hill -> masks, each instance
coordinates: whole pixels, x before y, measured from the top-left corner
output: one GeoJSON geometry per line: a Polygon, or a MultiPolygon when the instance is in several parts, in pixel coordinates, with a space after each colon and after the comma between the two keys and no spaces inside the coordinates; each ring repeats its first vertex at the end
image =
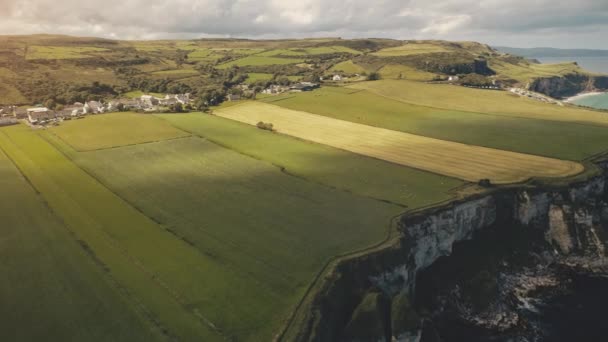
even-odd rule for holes
{"type": "MultiPolygon", "coordinates": [[[[472,42],[424,41],[403,41],[384,39],[343,39],[339,38],[284,40],[209,39],[191,40],[128,41],[48,35],[0,36],[0,86],[3,90],[0,105],[31,105],[52,100],[56,103],[67,104],[94,99],[104,100],[135,92],[172,93],[191,93],[198,96],[212,90],[228,93],[231,87],[246,80],[253,87],[262,88],[282,78],[312,80],[337,73],[348,76],[378,72],[385,78],[425,81],[446,79],[451,75],[480,74],[500,81],[504,86],[525,85],[539,79],[566,78],[577,85],[555,92],[543,88],[539,90],[554,96],[567,95],[588,86],[592,75],[574,64],[539,65],[520,57],[500,52],[486,45],[472,42]]],[[[604,85],[596,82],[597,89],[604,85]]]]}

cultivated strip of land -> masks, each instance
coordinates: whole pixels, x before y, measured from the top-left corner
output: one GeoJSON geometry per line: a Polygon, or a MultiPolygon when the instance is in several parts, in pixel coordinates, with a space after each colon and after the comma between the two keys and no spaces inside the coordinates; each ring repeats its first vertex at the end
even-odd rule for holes
{"type": "Polygon", "coordinates": [[[469,145],[446,141],[338,120],[299,111],[290,110],[275,106],[257,102],[250,102],[218,110],[217,115],[253,125],[259,122],[272,123],[278,132],[372,157],[469,181],[477,181],[481,179],[489,179],[495,183],[513,183],[525,181],[533,177],[562,177],[574,175],[583,171],[584,167],[579,163],[469,145]]]}
{"type": "Polygon", "coordinates": [[[164,341],[160,330],[151,325],[145,311],[136,302],[130,301],[127,294],[119,289],[84,241],[78,240],[54,214],[0,148],[0,248],[0,273],[2,277],[0,284],[0,325],[4,341],[164,341]]]}

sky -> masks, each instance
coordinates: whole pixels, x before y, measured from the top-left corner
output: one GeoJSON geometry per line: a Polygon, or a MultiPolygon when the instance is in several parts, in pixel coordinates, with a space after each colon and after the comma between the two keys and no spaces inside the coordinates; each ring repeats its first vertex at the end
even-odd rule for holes
{"type": "Polygon", "coordinates": [[[259,38],[264,39],[318,37],[368,38],[473,40],[493,45],[520,47],[544,47],[608,49],[608,0],[374,0],[97,0],[0,0],[0,34],[27,34],[42,33],[126,39],[183,39],[213,37],[259,38]]]}

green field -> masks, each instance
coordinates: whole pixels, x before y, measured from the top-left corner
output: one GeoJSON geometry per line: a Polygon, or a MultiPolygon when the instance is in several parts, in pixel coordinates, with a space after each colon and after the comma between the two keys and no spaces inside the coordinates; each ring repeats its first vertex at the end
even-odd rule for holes
{"type": "Polygon", "coordinates": [[[377,70],[380,74],[382,79],[404,79],[418,81],[428,81],[433,79],[437,75],[435,74],[419,70],[408,66],[395,64],[389,64],[377,70]]]}
{"type": "Polygon", "coordinates": [[[26,59],[30,60],[43,59],[75,59],[91,57],[90,53],[95,52],[99,52],[110,51],[104,48],[92,47],[78,47],[56,46],[29,46],[27,52],[26,59]]]}
{"type": "Polygon", "coordinates": [[[365,82],[349,85],[351,89],[366,90],[385,97],[410,104],[454,110],[501,115],[519,118],[528,118],[575,123],[581,123],[608,126],[608,117],[605,113],[581,109],[574,106],[562,106],[543,103],[539,101],[517,96],[505,91],[495,91],[469,88],[445,84],[430,84],[400,80],[382,80],[374,82],[365,82]]]}
{"type": "Polygon", "coordinates": [[[284,168],[287,172],[323,184],[359,195],[393,202],[413,208],[424,206],[449,199],[454,195],[448,191],[463,184],[458,180],[412,169],[332,148],[324,145],[309,143],[283,135],[272,133],[230,120],[215,116],[196,114],[185,115],[158,115],[178,127],[239,152],[284,168]]]}
{"type": "Polygon", "coordinates": [[[494,70],[500,74],[508,75],[511,78],[523,83],[527,83],[534,78],[541,77],[549,77],[559,75],[582,73],[583,71],[576,63],[572,63],[538,64],[526,62],[521,62],[518,64],[507,63],[499,60],[492,60],[489,66],[494,70]]]}
{"type": "Polygon", "coordinates": [[[373,55],[383,57],[406,56],[422,54],[437,53],[444,52],[448,52],[451,50],[439,44],[423,43],[406,43],[400,46],[383,49],[377,52],[373,53],[373,55]]]}
{"type": "Polygon", "coordinates": [[[195,75],[198,75],[199,73],[197,70],[184,68],[185,69],[173,69],[169,70],[155,71],[151,73],[153,75],[171,77],[183,77],[195,75]]]}
{"type": "Polygon", "coordinates": [[[53,133],[65,141],[78,151],[85,151],[110,148],[116,147],[178,138],[187,136],[188,134],[180,130],[174,128],[165,122],[153,116],[145,114],[127,113],[113,113],[93,116],[88,116],[84,119],[80,120],[64,121],[60,126],[52,128],[53,133]]]}
{"type": "Polygon", "coordinates": [[[304,59],[286,58],[271,57],[259,56],[248,56],[246,57],[222,64],[217,67],[220,69],[225,69],[230,67],[234,65],[239,66],[257,66],[276,65],[280,65],[295,64],[304,62],[304,59]]]}
{"type": "Polygon", "coordinates": [[[161,93],[155,93],[139,91],[129,91],[131,92],[124,93],[123,96],[128,98],[135,99],[141,98],[141,96],[145,95],[149,95],[160,98],[164,98],[165,96],[165,94],[161,93]]]}
{"type": "MultiPolygon", "coordinates": [[[[503,115],[494,115],[436,108],[407,103],[377,95],[368,91],[335,87],[327,87],[311,92],[285,95],[260,100],[287,108],[323,115],[338,119],[456,142],[570,160],[581,160],[608,149],[608,128],[595,125],[574,124],[565,122],[522,118],[503,115]],[[563,144],[564,139],[569,143],[563,144]]],[[[546,118],[551,109],[568,111],[568,109],[550,105],[543,105],[523,99],[513,99],[523,103],[523,107],[546,118]],[[540,112],[539,109],[547,108],[548,112],[540,112]]],[[[418,101],[425,100],[432,101],[431,95],[417,97],[410,93],[402,95],[418,101]]],[[[485,91],[488,95],[510,98],[508,93],[485,91]]],[[[449,86],[438,86],[438,90],[462,89],[449,86]]],[[[444,103],[436,90],[435,97],[438,104],[444,103]]],[[[493,104],[493,108],[508,111],[508,106],[501,107],[493,104]]],[[[413,82],[400,81],[409,85],[407,89],[414,89],[413,82]]],[[[395,82],[399,81],[379,81],[369,83],[395,82]]],[[[420,84],[421,87],[432,87],[433,85],[420,84]]],[[[478,96],[479,103],[487,101],[478,96]]],[[[395,94],[401,94],[396,88],[395,94]]],[[[463,108],[466,102],[461,100],[463,108]]],[[[512,109],[513,113],[521,114],[512,109]]]]}
{"type": "MultiPolygon", "coordinates": [[[[256,83],[254,82],[261,81],[267,81],[272,79],[274,75],[273,74],[265,73],[248,73],[248,77],[246,81],[245,82],[249,84],[256,83]]],[[[301,79],[303,77],[299,76],[285,76],[291,81],[297,81],[301,79]]]]}
{"type": "MultiPolygon", "coordinates": [[[[145,341],[160,340],[160,335],[146,319],[144,313],[117,287],[82,241],[77,241],[68,228],[53,213],[31,187],[4,153],[0,149],[0,216],[2,223],[0,230],[0,270],[3,280],[0,284],[0,316],[3,340],[10,341],[100,341],[104,340],[121,341],[145,341]]],[[[4,129],[0,129],[0,137],[5,138],[4,129]]]]}
{"type": "MultiPolygon", "coordinates": [[[[325,262],[334,255],[360,249],[383,240],[388,232],[390,218],[402,211],[401,207],[358,196],[283,173],[272,164],[251,158],[198,138],[189,138],[79,153],[53,134],[52,130],[37,133],[26,127],[18,126],[4,129],[0,142],[56,213],[107,267],[109,274],[141,304],[169,334],[187,340],[218,340],[223,338],[266,342],[278,328],[325,262]],[[77,168],[66,155],[87,171],[77,168]]],[[[93,134],[95,127],[86,124],[86,120],[77,120],[84,130],[93,134]]]]}
{"type": "Polygon", "coordinates": [[[351,60],[347,61],[345,61],[337,64],[333,66],[330,70],[331,71],[338,72],[342,72],[350,74],[353,74],[366,72],[366,69],[356,64],[351,60]]]}

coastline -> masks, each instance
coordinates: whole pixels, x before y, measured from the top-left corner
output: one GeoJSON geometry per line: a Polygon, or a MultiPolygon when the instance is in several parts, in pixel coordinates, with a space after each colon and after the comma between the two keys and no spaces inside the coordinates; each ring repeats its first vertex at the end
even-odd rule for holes
{"type": "Polygon", "coordinates": [[[591,92],[583,92],[571,97],[565,98],[563,101],[567,103],[572,103],[577,100],[578,100],[592,96],[600,95],[604,94],[608,94],[608,92],[604,91],[593,91],[591,92]]]}

